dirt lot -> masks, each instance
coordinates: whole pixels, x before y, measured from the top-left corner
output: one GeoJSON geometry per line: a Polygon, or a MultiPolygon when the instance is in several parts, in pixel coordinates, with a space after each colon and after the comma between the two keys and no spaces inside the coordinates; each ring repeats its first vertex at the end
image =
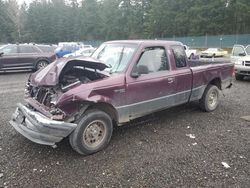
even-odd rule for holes
{"type": "Polygon", "coordinates": [[[145,118],[136,123],[126,125],[115,130],[110,145],[106,150],[90,156],[83,157],[73,151],[65,139],[56,149],[35,144],[24,138],[11,127],[8,122],[12,113],[15,109],[16,103],[22,101],[25,82],[29,73],[9,73],[0,75],[0,104],[1,108],[0,121],[0,187],[80,187],[249,187],[250,181],[250,123],[239,118],[250,114],[250,79],[241,82],[235,81],[232,89],[225,92],[225,97],[221,97],[221,104],[215,112],[211,113],[201,112],[195,103],[160,112],[145,118]],[[231,168],[224,167],[222,162],[227,163],[231,168]]]}

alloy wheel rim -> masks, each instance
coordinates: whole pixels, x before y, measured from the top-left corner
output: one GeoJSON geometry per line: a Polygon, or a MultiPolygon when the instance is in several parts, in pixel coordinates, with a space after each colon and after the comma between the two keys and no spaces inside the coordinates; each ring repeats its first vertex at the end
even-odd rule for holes
{"type": "Polygon", "coordinates": [[[208,103],[211,108],[214,108],[217,104],[218,98],[218,94],[215,90],[211,92],[208,98],[208,103]]]}
{"type": "Polygon", "coordinates": [[[104,122],[100,120],[96,120],[96,121],[91,122],[86,128],[84,131],[83,136],[83,141],[86,146],[92,149],[93,149],[99,146],[103,141],[105,137],[106,133],[105,124],[104,122]]]}
{"type": "Polygon", "coordinates": [[[45,62],[40,62],[38,65],[38,69],[41,69],[46,67],[47,65],[47,63],[45,62]]]}

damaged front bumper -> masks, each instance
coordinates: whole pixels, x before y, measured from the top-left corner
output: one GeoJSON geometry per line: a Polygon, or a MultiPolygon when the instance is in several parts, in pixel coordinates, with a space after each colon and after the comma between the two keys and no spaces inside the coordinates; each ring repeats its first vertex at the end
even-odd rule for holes
{"type": "Polygon", "coordinates": [[[55,143],[59,142],[64,138],[66,137],[76,128],[77,124],[60,121],[50,120],[52,119],[48,118],[42,114],[27,107],[22,104],[19,103],[17,108],[15,112],[12,116],[12,121],[11,119],[10,123],[16,130],[17,131],[25,137],[34,142],[40,144],[53,146],[56,144],[55,143]]]}

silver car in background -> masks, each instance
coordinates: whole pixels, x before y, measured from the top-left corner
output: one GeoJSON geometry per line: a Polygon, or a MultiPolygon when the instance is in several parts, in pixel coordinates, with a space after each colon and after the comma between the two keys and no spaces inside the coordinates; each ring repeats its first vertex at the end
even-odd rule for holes
{"type": "Polygon", "coordinates": [[[231,62],[235,63],[235,76],[236,80],[243,80],[245,76],[250,76],[250,45],[248,45],[245,47],[242,45],[234,45],[232,52],[231,58],[231,62]]]}

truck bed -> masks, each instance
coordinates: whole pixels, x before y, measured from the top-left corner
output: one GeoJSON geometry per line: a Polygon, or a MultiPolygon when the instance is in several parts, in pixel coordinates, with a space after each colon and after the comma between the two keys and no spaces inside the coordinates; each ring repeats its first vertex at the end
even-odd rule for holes
{"type": "MultiPolygon", "coordinates": [[[[229,59],[221,58],[219,59],[210,60],[212,59],[193,60],[189,61],[190,68],[192,72],[193,76],[193,89],[198,88],[202,88],[204,89],[200,90],[200,94],[204,92],[203,91],[206,87],[209,82],[217,78],[219,79],[218,82],[220,82],[222,86],[221,85],[221,89],[223,89],[227,87],[231,82],[233,70],[233,66],[234,66],[230,61],[229,59]]],[[[193,98],[196,99],[198,98],[193,98]]]]}
{"type": "Polygon", "coordinates": [[[221,58],[217,59],[213,59],[215,60],[210,59],[194,60],[190,60],[189,63],[190,67],[204,66],[205,65],[220,64],[231,63],[229,59],[224,58],[221,58]]]}

